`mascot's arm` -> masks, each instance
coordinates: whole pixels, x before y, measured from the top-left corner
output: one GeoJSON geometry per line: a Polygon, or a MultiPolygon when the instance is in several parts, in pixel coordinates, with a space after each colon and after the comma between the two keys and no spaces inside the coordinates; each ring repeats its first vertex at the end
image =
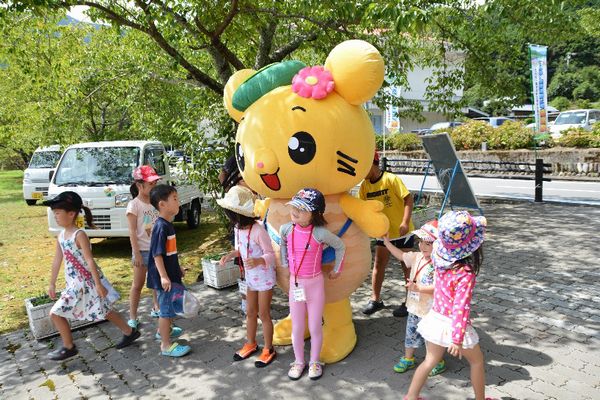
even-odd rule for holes
{"type": "Polygon", "coordinates": [[[271,199],[267,198],[263,200],[256,200],[254,206],[254,214],[260,218],[260,219],[264,219],[269,207],[271,199]]]}
{"type": "Polygon", "coordinates": [[[389,221],[386,215],[382,213],[383,205],[380,201],[374,200],[368,200],[366,201],[353,197],[348,194],[344,194],[340,199],[340,204],[345,214],[357,224],[368,236],[376,238],[384,236],[389,231],[389,221]]]}

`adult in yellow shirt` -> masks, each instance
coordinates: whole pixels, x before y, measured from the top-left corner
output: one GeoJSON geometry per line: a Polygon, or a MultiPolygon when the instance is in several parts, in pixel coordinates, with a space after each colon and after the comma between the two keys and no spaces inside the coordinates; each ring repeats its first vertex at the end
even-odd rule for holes
{"type": "MultiPolygon", "coordinates": [[[[382,202],[384,206],[383,212],[388,217],[390,224],[388,235],[391,242],[398,248],[408,250],[414,247],[414,238],[411,232],[415,229],[411,220],[413,205],[413,197],[402,181],[397,175],[383,171],[379,167],[379,157],[376,151],[373,164],[369,172],[361,184],[359,192],[359,197],[364,200],[377,200],[382,202]]],[[[371,299],[363,311],[367,316],[384,308],[384,304],[381,298],[381,289],[390,255],[382,240],[376,240],[375,257],[372,275],[372,292],[371,299]]],[[[404,317],[408,314],[404,303],[392,312],[395,317],[404,317]]],[[[409,272],[405,265],[401,262],[405,279],[408,279],[409,272]]]]}

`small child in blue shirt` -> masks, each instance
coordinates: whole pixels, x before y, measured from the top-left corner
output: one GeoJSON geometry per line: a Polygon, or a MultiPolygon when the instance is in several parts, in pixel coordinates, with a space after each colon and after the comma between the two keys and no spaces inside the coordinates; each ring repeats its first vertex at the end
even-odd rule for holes
{"type": "Polygon", "coordinates": [[[165,356],[180,357],[188,354],[191,350],[190,346],[178,344],[177,342],[171,342],[172,338],[179,337],[184,330],[173,325],[172,320],[176,315],[173,306],[174,285],[182,286],[183,269],[179,265],[176,242],[176,233],[172,221],[179,211],[179,201],[176,189],[172,185],[156,185],[150,192],[150,203],[160,212],[152,230],[148,268],[147,287],[158,291],[159,314],[159,324],[156,339],[161,340],[161,354],[165,356]]]}

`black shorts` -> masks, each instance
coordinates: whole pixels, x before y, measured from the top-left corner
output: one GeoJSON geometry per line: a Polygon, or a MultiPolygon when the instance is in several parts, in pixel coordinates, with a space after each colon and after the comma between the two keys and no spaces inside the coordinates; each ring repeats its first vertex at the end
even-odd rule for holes
{"type": "MultiPolygon", "coordinates": [[[[414,236],[415,235],[411,235],[408,237],[389,241],[396,247],[401,249],[405,249],[409,248],[410,249],[414,248],[415,241],[414,236]]],[[[376,240],[376,246],[385,246],[383,242],[383,240],[376,240]]]]}

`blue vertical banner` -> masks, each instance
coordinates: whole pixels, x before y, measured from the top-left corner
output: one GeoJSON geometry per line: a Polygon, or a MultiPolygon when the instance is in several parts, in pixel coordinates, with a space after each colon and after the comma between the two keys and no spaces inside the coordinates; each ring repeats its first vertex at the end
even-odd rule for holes
{"type": "MultiPolygon", "coordinates": [[[[398,115],[399,110],[397,106],[395,106],[390,103],[385,111],[385,125],[387,129],[391,132],[395,130],[400,132],[400,123],[398,115]]],[[[388,92],[392,97],[397,98],[399,95],[399,90],[397,86],[393,86],[388,88],[388,92]]]]}
{"type": "Polygon", "coordinates": [[[530,44],[529,49],[531,64],[532,88],[534,102],[533,107],[535,116],[536,130],[539,133],[545,133],[548,129],[547,102],[547,46],[545,46],[530,44]]]}

